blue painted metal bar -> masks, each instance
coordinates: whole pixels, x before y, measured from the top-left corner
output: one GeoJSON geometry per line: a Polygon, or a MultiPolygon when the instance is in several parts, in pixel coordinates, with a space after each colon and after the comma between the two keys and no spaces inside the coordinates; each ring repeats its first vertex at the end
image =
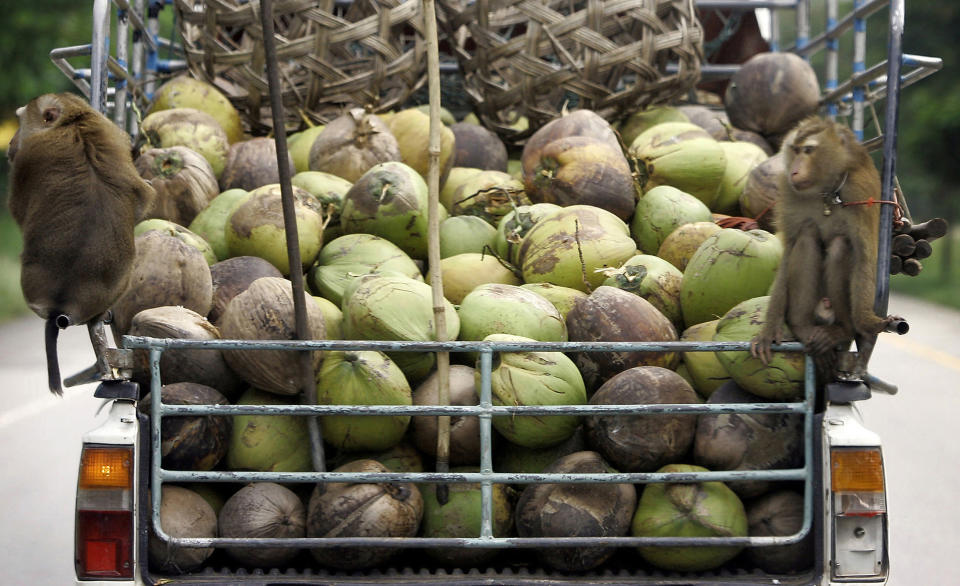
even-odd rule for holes
{"type": "MultiPolygon", "coordinates": [[[[827,0],[826,30],[823,36],[826,40],[825,44],[827,52],[826,61],[826,74],[824,82],[824,89],[828,93],[836,89],[838,84],[839,40],[837,33],[838,5],[838,0],[827,0]]],[[[837,104],[828,101],[827,106],[827,113],[829,117],[835,118],[838,112],[837,104]]]]}

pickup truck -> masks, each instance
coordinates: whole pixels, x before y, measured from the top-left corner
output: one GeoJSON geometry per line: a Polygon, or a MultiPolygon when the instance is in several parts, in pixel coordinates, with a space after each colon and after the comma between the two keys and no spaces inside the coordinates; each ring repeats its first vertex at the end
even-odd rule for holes
{"type": "MultiPolygon", "coordinates": [[[[527,350],[594,352],[617,350],[720,352],[748,350],[748,342],[592,343],[441,342],[273,341],[258,343],[230,340],[199,342],[126,336],[118,342],[124,350],[149,350],[153,375],[151,404],[142,406],[137,386],[125,380],[103,381],[96,395],[108,400],[109,417],[84,436],[76,497],[75,558],[77,584],[219,584],[260,585],[303,584],[778,584],[883,584],[891,565],[881,438],[863,422],[856,404],[876,392],[895,392],[897,388],[863,373],[844,381],[817,386],[812,358],[807,357],[803,397],[795,402],[709,405],[622,405],[607,411],[590,405],[546,408],[495,406],[491,398],[490,375],[495,352],[527,350]],[[575,474],[502,472],[495,469],[491,455],[492,415],[620,413],[792,413],[803,417],[803,465],[795,468],[752,471],[575,474]],[[252,414],[312,416],[347,412],[353,414],[438,415],[479,416],[482,459],[478,471],[382,472],[329,472],[320,460],[314,472],[178,471],[161,468],[160,427],[164,417],[189,414],[246,415],[252,414]],[[386,350],[404,352],[476,352],[479,356],[480,400],[477,406],[378,406],[348,407],[325,405],[167,405],[160,402],[159,358],[164,351],[181,348],[317,350],[386,350]],[[295,487],[334,482],[479,483],[483,500],[481,534],[472,538],[352,537],[246,538],[170,536],[160,522],[160,496],[170,483],[236,484],[273,481],[295,487]],[[547,538],[496,536],[493,529],[492,487],[498,484],[588,483],[675,483],[764,480],[793,482],[803,492],[803,520],[794,534],[744,537],[579,537],[547,538]],[[336,570],[314,564],[305,554],[280,568],[252,569],[215,555],[201,569],[180,573],[157,571],[149,556],[151,539],[186,548],[396,548],[403,551],[390,564],[365,570],[336,570]],[[655,569],[636,555],[636,547],[779,547],[804,541],[813,544],[806,569],[773,575],[740,558],[714,571],[676,572],[655,569]],[[556,571],[537,563],[532,549],[609,546],[619,548],[613,562],[596,570],[578,573],[556,571]],[[466,567],[438,566],[420,553],[423,547],[509,550],[490,564],[466,567]]],[[[835,65],[827,77],[822,102],[829,113],[849,116],[860,137],[864,136],[865,114],[883,97],[882,132],[869,142],[882,152],[883,200],[893,199],[899,89],[938,69],[940,60],[903,54],[904,0],[855,1],[843,17],[835,16],[836,1],[825,2],[835,11],[821,35],[810,38],[810,1],[790,0],[748,2],[700,0],[698,7],[740,11],[761,9],[778,18],[770,20],[783,30],[789,13],[796,17],[795,42],[788,50],[835,65]],[[889,15],[877,32],[888,37],[886,60],[866,68],[862,51],[867,18],[885,8],[889,15]],[[849,79],[836,79],[837,40],[852,37],[857,49],[849,79]]],[[[113,109],[116,122],[133,130],[124,82],[142,78],[151,92],[149,75],[183,66],[183,62],[159,59],[156,19],[164,2],[151,2],[146,13],[118,0],[112,3],[118,11],[116,38],[134,37],[134,58],[107,56],[111,1],[97,0],[92,45],[52,51],[52,58],[102,110],[113,109]],[[74,69],[67,60],[90,54],[90,69],[74,69]]],[[[889,266],[881,253],[876,296],[878,313],[886,309],[889,266]]],[[[704,71],[720,78],[736,69],[734,65],[704,64],[704,71]]],[[[798,342],[774,346],[778,351],[803,351],[798,342]]],[[[889,230],[881,230],[880,251],[889,249],[889,230]]],[[[778,30],[772,30],[771,45],[778,49],[778,30]]]]}

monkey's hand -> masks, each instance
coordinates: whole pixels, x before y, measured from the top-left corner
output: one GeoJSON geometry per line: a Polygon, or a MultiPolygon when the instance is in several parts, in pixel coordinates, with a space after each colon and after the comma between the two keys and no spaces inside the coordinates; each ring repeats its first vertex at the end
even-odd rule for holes
{"type": "Polygon", "coordinates": [[[817,326],[813,327],[810,334],[804,342],[806,350],[815,356],[825,354],[835,349],[838,345],[852,341],[852,337],[844,328],[834,325],[832,326],[817,326]]]}
{"type": "Polygon", "coordinates": [[[779,327],[772,328],[764,327],[762,331],[751,340],[750,348],[750,352],[753,357],[760,359],[764,365],[768,365],[773,358],[773,354],[771,348],[772,344],[780,342],[783,338],[781,328],[779,327]]]}
{"type": "Polygon", "coordinates": [[[910,329],[907,323],[902,317],[891,315],[882,318],[872,314],[865,327],[857,328],[857,333],[865,337],[875,337],[880,333],[886,331],[891,331],[903,335],[910,329]]]}

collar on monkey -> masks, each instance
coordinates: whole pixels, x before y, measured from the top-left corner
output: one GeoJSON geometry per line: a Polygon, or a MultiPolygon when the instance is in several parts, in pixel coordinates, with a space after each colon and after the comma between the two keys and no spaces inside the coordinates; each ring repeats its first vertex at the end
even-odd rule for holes
{"type": "Polygon", "coordinates": [[[842,177],[838,186],[832,191],[822,193],[824,206],[823,215],[830,215],[832,212],[831,206],[837,206],[842,204],[840,193],[846,182],[849,174],[845,172],[842,177]]]}

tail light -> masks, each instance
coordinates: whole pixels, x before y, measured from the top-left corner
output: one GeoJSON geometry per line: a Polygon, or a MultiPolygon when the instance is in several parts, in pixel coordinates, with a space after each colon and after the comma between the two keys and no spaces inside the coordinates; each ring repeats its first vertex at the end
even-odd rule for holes
{"type": "Polygon", "coordinates": [[[839,580],[880,578],[886,574],[886,502],[883,464],[881,451],[879,447],[863,448],[836,447],[831,450],[831,487],[833,496],[834,578],[839,580]]]}
{"type": "Polygon", "coordinates": [[[82,449],[78,479],[75,551],[76,572],[78,579],[132,578],[134,564],[133,495],[134,454],[132,446],[84,444],[82,449]]]}

